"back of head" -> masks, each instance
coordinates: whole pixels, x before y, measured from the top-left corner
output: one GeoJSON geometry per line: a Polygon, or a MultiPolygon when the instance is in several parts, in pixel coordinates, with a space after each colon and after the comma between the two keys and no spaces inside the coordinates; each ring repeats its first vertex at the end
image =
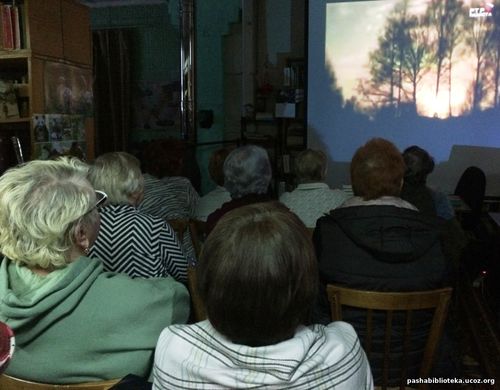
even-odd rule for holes
{"type": "Polygon", "coordinates": [[[98,157],[90,168],[89,175],[89,180],[96,189],[104,191],[108,196],[109,203],[114,204],[131,204],[130,197],[137,193],[142,193],[144,185],[144,180],[141,172],[139,160],[131,154],[124,152],[109,152],[98,157]]]}
{"type": "Polygon", "coordinates": [[[93,207],[92,203],[95,197],[93,189],[86,178],[88,170],[87,165],[75,159],[61,158],[57,160],[35,160],[7,171],[0,179],[0,249],[3,254],[14,261],[22,263],[30,267],[40,267],[46,269],[64,267],[69,260],[68,253],[74,242],[74,231],[80,223],[92,223],[93,214],[87,214],[93,207]]]}
{"type": "Polygon", "coordinates": [[[406,166],[406,170],[404,178],[405,182],[412,184],[425,184],[427,177],[434,169],[434,161],[427,151],[415,145],[404,150],[403,154],[403,158],[406,166]]]}
{"type": "Polygon", "coordinates": [[[374,138],[358,149],[353,156],[350,169],[352,186],[354,194],[361,197],[365,200],[370,200],[379,198],[385,196],[399,196],[405,169],[404,161],[400,153],[394,144],[387,140],[380,138],[374,138]]]}
{"type": "Polygon", "coordinates": [[[224,163],[226,159],[230,152],[230,149],[226,148],[220,148],[213,153],[210,158],[209,162],[208,169],[210,176],[215,183],[220,186],[224,186],[224,173],[223,169],[224,163]]]}
{"type": "Polygon", "coordinates": [[[218,223],[205,242],[197,270],[199,292],[206,306],[208,317],[215,328],[234,343],[252,346],[270,345],[291,338],[298,325],[307,322],[317,290],[317,266],[311,241],[303,224],[298,217],[278,202],[255,203],[236,209],[226,214],[218,223]]]}
{"type": "Polygon", "coordinates": [[[295,172],[299,183],[316,182],[323,181],[326,175],[327,161],[326,155],[321,151],[307,149],[297,155],[295,163],[295,172]]]}
{"type": "Polygon", "coordinates": [[[267,193],[269,184],[271,179],[271,166],[268,155],[266,150],[261,147],[254,145],[246,145],[236,149],[229,154],[224,163],[224,185],[231,195],[232,199],[240,198],[246,195],[253,194],[263,194],[267,193]]]}

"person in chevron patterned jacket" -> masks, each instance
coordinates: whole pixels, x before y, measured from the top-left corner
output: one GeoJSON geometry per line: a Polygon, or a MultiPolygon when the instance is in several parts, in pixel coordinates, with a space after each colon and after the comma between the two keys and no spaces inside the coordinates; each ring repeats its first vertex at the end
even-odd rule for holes
{"type": "Polygon", "coordinates": [[[111,152],[99,156],[91,167],[89,174],[89,180],[96,188],[100,188],[108,194],[108,202],[100,209],[101,223],[100,233],[90,251],[90,257],[102,259],[105,270],[124,273],[132,277],[141,277],[146,278],[171,276],[178,281],[185,282],[187,278],[187,259],[174,231],[164,219],[142,212],[137,208],[143,197],[144,179],[140,169],[140,164],[137,158],[125,152],[111,152]]]}

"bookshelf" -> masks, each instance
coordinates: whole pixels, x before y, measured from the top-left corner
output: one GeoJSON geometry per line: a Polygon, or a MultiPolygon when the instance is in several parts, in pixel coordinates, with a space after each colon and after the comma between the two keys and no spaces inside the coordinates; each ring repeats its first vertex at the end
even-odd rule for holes
{"type": "Polygon", "coordinates": [[[92,115],[92,63],[90,17],[88,8],[75,0],[0,0],[0,15],[2,21],[0,31],[0,151],[0,172],[17,163],[10,139],[14,135],[20,139],[25,160],[37,158],[46,158],[49,149],[62,153],[70,149],[70,144],[76,142],[89,160],[94,158],[94,125],[92,115]],[[35,137],[34,127],[42,117],[47,120],[48,129],[46,138],[35,137]],[[10,32],[6,27],[6,12],[11,15],[10,32]],[[84,98],[88,100],[84,110],[82,102],[84,98]],[[54,132],[49,128],[54,122],[54,132]],[[16,96],[13,105],[11,96],[16,96]],[[58,104],[59,99],[67,104],[58,104]],[[5,37],[10,33],[14,37],[5,37]],[[6,98],[9,102],[6,108],[6,98]]]}

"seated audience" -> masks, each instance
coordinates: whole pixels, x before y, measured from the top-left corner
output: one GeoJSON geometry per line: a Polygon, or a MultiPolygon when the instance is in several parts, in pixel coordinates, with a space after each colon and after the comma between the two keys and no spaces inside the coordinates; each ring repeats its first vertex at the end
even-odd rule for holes
{"type": "Polygon", "coordinates": [[[143,178],[138,159],[126,152],[111,152],[99,156],[90,168],[89,179],[95,188],[103,189],[108,195],[108,202],[100,209],[101,221],[101,228],[100,233],[90,252],[90,257],[102,259],[105,270],[109,271],[125,273],[132,277],[165,277],[169,275],[182,282],[187,281],[187,260],[175,233],[165,220],[142,212],[136,208],[143,198],[143,178]]]}
{"type": "Polygon", "coordinates": [[[229,148],[220,148],[211,155],[209,162],[208,169],[211,179],[216,183],[217,187],[213,190],[202,197],[199,200],[196,212],[196,219],[206,221],[208,216],[209,215],[225,203],[231,200],[231,196],[224,186],[224,176],[223,167],[225,160],[230,152],[229,148]]]}
{"type": "Polygon", "coordinates": [[[140,205],[140,210],[156,216],[168,219],[194,217],[197,204],[199,200],[199,195],[192,185],[188,178],[179,175],[180,174],[183,163],[181,158],[169,158],[163,147],[164,143],[160,141],[158,142],[150,143],[145,150],[145,154],[143,160],[143,167],[145,174],[144,198],[140,205]],[[172,197],[176,198],[177,202],[172,202],[172,197]]]}
{"type": "Polygon", "coordinates": [[[426,183],[427,177],[434,170],[434,160],[425,150],[417,146],[410,146],[403,153],[403,157],[406,167],[404,182],[401,193],[401,198],[411,203],[417,207],[419,211],[427,215],[441,217],[444,221],[442,228],[441,241],[443,251],[446,256],[454,266],[456,272],[458,272],[460,258],[467,241],[465,234],[455,216],[454,210],[446,194],[428,187],[426,183]]]}
{"type": "MultiPolygon", "coordinates": [[[[166,220],[195,218],[197,205],[200,197],[188,178],[180,176],[183,164],[182,157],[176,154],[169,156],[165,148],[169,142],[160,140],[157,142],[152,142],[145,148],[143,161],[144,177],[144,198],[138,207],[140,211],[166,220]]],[[[182,243],[183,248],[189,261],[194,261],[195,254],[189,230],[184,233],[182,243]]]]}
{"type": "Polygon", "coordinates": [[[100,220],[97,208],[106,196],[98,196],[87,178],[88,167],[82,163],[65,158],[55,161],[33,161],[8,171],[0,178],[0,250],[5,256],[0,266],[0,319],[13,329],[18,347],[5,373],[16,377],[37,382],[65,384],[121,378],[130,373],[145,377],[149,376],[155,344],[162,329],[172,323],[185,323],[189,313],[189,296],[185,287],[172,278],[158,279],[132,279],[126,275],[104,272],[101,262],[86,256],[98,233],[100,220]]]}
{"type": "Polygon", "coordinates": [[[298,183],[297,188],[291,192],[286,192],[280,197],[280,201],[284,204],[301,219],[308,228],[314,228],[318,218],[342,204],[349,196],[341,190],[336,189],[332,190],[324,181],[326,176],[327,164],[327,157],[323,152],[309,149],[299,153],[296,158],[295,163],[295,172],[298,183]]]}
{"type": "Polygon", "coordinates": [[[221,219],[207,239],[197,267],[197,283],[200,295],[206,307],[208,320],[185,326],[170,326],[163,331],[157,344],[153,374],[153,388],[213,389],[226,388],[318,389],[324,387],[349,390],[373,389],[370,367],[356,334],[351,326],[343,322],[337,322],[327,325],[314,325],[306,326],[317,291],[317,264],[312,245],[304,225],[297,217],[278,202],[267,202],[245,206],[229,212],[221,219]]]}
{"type": "Polygon", "coordinates": [[[438,216],[447,220],[454,218],[455,214],[452,206],[445,193],[429,188],[426,183],[427,177],[434,169],[434,160],[425,150],[417,146],[411,146],[404,150],[403,157],[405,163],[406,169],[404,177],[404,183],[401,192],[401,198],[413,204],[423,213],[427,215],[438,216]]]}
{"type": "Polygon", "coordinates": [[[272,171],[267,151],[261,147],[254,145],[245,145],[234,150],[228,155],[224,163],[223,169],[224,173],[224,185],[230,194],[231,200],[225,203],[211,214],[207,217],[207,232],[211,231],[223,215],[229,211],[248,204],[268,201],[272,199],[268,194],[272,171]]]}
{"type": "MultiPolygon", "coordinates": [[[[448,266],[442,253],[439,237],[440,230],[437,219],[420,213],[414,206],[399,197],[405,170],[405,165],[401,154],[392,143],[383,139],[377,138],[371,140],[357,150],[352,159],[350,170],[354,196],[338,208],[318,220],[313,239],[319,263],[320,277],[323,285],[315,320],[328,323],[331,319],[324,286],[329,283],[365,290],[386,291],[415,291],[439,288],[448,283],[448,266]]],[[[359,310],[344,311],[343,319],[353,325],[360,335],[364,335],[366,317],[359,317],[359,310]]],[[[376,385],[381,374],[381,363],[376,351],[372,351],[371,365],[376,385]]],[[[426,337],[428,316],[413,328],[421,341],[426,337]]],[[[396,367],[401,356],[394,352],[394,373],[400,374],[396,367]]],[[[417,369],[421,356],[413,354],[412,366],[417,369]]],[[[377,329],[384,329],[385,323],[379,322],[377,329]]],[[[401,340],[394,336],[394,343],[401,345],[401,340]]],[[[381,333],[376,330],[374,337],[381,337],[381,333]]],[[[418,343],[412,346],[417,349],[423,346],[418,343]]],[[[393,328],[395,334],[404,330],[393,328]]],[[[418,375],[413,370],[408,373],[418,375]]]]}

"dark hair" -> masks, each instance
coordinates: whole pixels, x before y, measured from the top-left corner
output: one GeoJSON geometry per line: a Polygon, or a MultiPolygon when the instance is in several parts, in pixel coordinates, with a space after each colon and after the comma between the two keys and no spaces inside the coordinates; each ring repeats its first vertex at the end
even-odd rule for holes
{"type": "Polygon", "coordinates": [[[216,329],[235,343],[254,347],[274,344],[292,337],[298,325],[307,323],[318,288],[318,272],[312,242],[304,225],[298,218],[279,202],[264,202],[241,207],[226,214],[218,223],[205,242],[197,270],[197,283],[200,295],[205,304],[209,320],[216,329]]]}
{"type": "Polygon", "coordinates": [[[180,140],[170,139],[157,139],[144,144],[141,156],[141,165],[144,172],[156,177],[161,178],[171,176],[181,176],[184,162],[183,158],[184,154],[185,146],[180,140]]]}
{"type": "Polygon", "coordinates": [[[433,171],[435,165],[433,159],[427,151],[415,145],[413,145],[404,150],[403,157],[406,166],[405,181],[414,184],[425,184],[427,176],[433,171]]]}
{"type": "Polygon", "coordinates": [[[222,186],[224,185],[224,173],[223,169],[224,163],[227,157],[231,151],[229,148],[220,148],[215,151],[211,156],[209,160],[208,170],[211,178],[217,185],[222,186]]]}
{"type": "Polygon", "coordinates": [[[365,200],[370,200],[379,198],[383,196],[399,196],[400,194],[402,181],[405,170],[404,160],[395,145],[389,141],[381,138],[374,138],[358,149],[354,155],[350,166],[351,180],[354,194],[361,197],[365,200]]]}

